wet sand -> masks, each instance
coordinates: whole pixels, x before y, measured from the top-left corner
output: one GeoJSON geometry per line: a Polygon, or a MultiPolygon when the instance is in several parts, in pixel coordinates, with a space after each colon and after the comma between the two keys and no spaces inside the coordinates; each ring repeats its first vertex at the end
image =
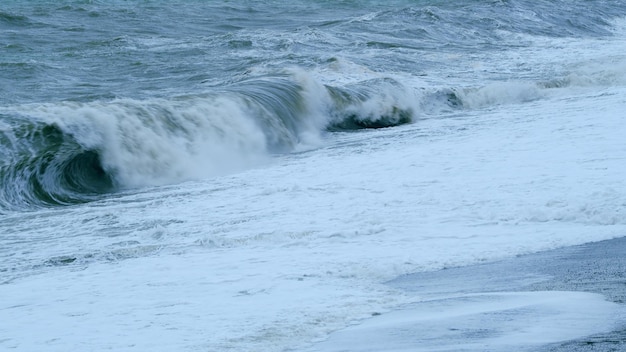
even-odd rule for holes
{"type": "MultiPolygon", "coordinates": [[[[419,273],[403,276],[388,283],[392,286],[416,292],[426,298],[449,295],[491,292],[563,291],[575,291],[602,294],[607,300],[623,305],[626,301],[626,237],[526,255],[502,261],[465,267],[444,269],[436,272],[419,273]]],[[[537,351],[555,352],[610,351],[626,351],[626,322],[621,322],[615,330],[565,342],[539,347],[537,351]]]]}

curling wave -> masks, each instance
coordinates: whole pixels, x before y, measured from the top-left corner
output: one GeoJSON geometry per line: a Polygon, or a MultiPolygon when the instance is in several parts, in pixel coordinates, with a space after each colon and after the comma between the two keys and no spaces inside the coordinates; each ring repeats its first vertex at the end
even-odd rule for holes
{"type": "Polygon", "coordinates": [[[2,185],[2,195],[0,205],[7,207],[12,205],[35,204],[68,204],[95,199],[100,195],[110,192],[114,189],[114,179],[102,168],[99,151],[84,148],[69,134],[65,133],[55,125],[14,119],[12,127],[6,126],[0,129],[0,152],[3,162],[0,168],[0,181],[2,185]]]}
{"type": "Polygon", "coordinates": [[[300,72],[281,76],[258,78],[233,85],[207,94],[148,100],[121,99],[110,101],[49,103],[21,105],[0,111],[0,178],[2,185],[0,204],[3,208],[21,208],[78,203],[97,199],[103,195],[124,189],[173,183],[234,171],[262,162],[271,154],[288,152],[303,146],[315,145],[324,132],[395,126],[412,121],[414,113],[411,100],[405,97],[407,89],[392,80],[370,81],[342,88],[326,86],[300,72]]]}
{"type": "MultiPolygon", "coordinates": [[[[517,104],[544,98],[551,90],[579,85],[574,80],[555,79],[560,84],[549,84],[542,82],[495,82],[479,87],[416,87],[414,83],[370,74],[346,83],[325,83],[309,72],[294,69],[280,74],[269,75],[241,81],[203,94],[144,100],[120,99],[110,101],[70,102],[19,105],[0,109],[0,208],[7,209],[79,203],[94,200],[117,190],[168,184],[241,170],[262,163],[271,155],[318,146],[324,133],[391,127],[412,122],[419,116],[432,115],[462,109],[477,109],[504,104],[517,104]]],[[[566,77],[584,76],[604,84],[623,84],[623,60],[598,70],[576,69],[566,77]],[[603,79],[609,72],[614,79],[607,83],[603,79]]]]}

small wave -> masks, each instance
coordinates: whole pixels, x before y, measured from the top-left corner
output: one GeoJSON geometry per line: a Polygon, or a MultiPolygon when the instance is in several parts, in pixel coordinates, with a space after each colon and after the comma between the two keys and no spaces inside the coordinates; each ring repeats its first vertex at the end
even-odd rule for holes
{"type": "Polygon", "coordinates": [[[409,95],[411,91],[394,80],[384,79],[382,80],[373,80],[359,83],[357,86],[337,87],[328,86],[326,87],[333,101],[335,107],[332,113],[332,118],[327,128],[332,131],[353,130],[368,128],[382,128],[396,126],[414,121],[417,97],[409,95]]]}
{"type": "Polygon", "coordinates": [[[385,34],[384,39],[365,42],[367,46],[386,49],[412,47],[423,47],[438,50],[442,48],[500,48],[508,46],[516,47],[520,45],[519,35],[539,37],[563,38],[568,37],[604,37],[612,35],[612,19],[625,16],[626,4],[618,1],[596,1],[591,6],[588,2],[519,0],[520,1],[480,1],[459,3],[455,2],[428,1],[402,8],[387,9],[373,14],[376,21],[367,21],[370,28],[362,30],[385,34]],[[418,43],[412,38],[419,38],[418,43]]]}
{"type": "Polygon", "coordinates": [[[29,21],[28,17],[20,15],[17,15],[0,11],[0,24],[3,24],[2,23],[14,26],[19,26],[28,25],[29,21]]]}
{"type": "Polygon", "coordinates": [[[570,68],[570,72],[561,77],[539,83],[541,87],[548,88],[583,87],[602,87],[621,86],[626,85],[626,57],[611,57],[580,63],[570,68]]]}
{"type": "Polygon", "coordinates": [[[507,104],[518,104],[533,101],[544,97],[544,93],[537,84],[530,82],[507,81],[505,82],[494,82],[478,88],[465,88],[453,90],[455,100],[464,108],[474,109],[507,104]]]}

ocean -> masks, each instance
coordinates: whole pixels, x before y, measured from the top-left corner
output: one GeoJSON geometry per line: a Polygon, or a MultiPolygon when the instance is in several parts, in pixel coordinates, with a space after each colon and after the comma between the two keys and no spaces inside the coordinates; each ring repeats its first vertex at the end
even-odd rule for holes
{"type": "MultiPolygon", "coordinates": [[[[313,350],[335,332],[424,299],[417,294],[385,284],[398,276],[493,261],[544,250],[626,236],[626,3],[622,1],[472,0],[306,1],[10,0],[0,3],[0,349],[23,351],[292,351],[313,350]]],[[[508,339],[502,329],[504,344],[462,347],[469,351],[523,350],[574,338],[508,339]]],[[[590,297],[567,293],[571,310],[590,297]]],[[[578,334],[591,333],[599,324],[591,320],[578,334]]],[[[534,320],[521,313],[500,322],[534,320]]]]}

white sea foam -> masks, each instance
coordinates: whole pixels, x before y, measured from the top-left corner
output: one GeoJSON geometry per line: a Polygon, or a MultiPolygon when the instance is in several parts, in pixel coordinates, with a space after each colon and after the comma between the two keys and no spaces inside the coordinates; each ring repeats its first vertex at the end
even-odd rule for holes
{"type": "MultiPolygon", "coordinates": [[[[351,86],[331,88],[341,92],[332,97],[327,86],[316,76],[302,69],[290,68],[277,77],[260,78],[233,85],[222,91],[207,93],[202,95],[174,97],[169,99],[118,99],[110,101],[48,103],[20,105],[4,109],[10,114],[23,115],[46,126],[53,126],[80,145],[78,152],[91,151],[97,153],[102,168],[113,180],[118,189],[125,189],[168,184],[226,174],[268,163],[271,154],[307,150],[323,145],[323,135],[329,126],[348,126],[345,128],[386,127],[409,122],[419,111],[417,92],[390,79],[382,79],[378,81],[362,80],[351,86]]],[[[33,156],[46,152],[45,147],[30,145],[33,156]]],[[[16,152],[16,158],[32,156],[23,156],[16,152]]]]}
{"type": "Polygon", "coordinates": [[[613,329],[624,314],[624,308],[617,304],[605,301],[601,295],[577,292],[517,292],[467,295],[420,302],[370,320],[362,324],[348,328],[335,334],[328,340],[306,351],[328,352],[333,351],[386,351],[390,352],[401,351],[535,351],[543,345],[553,344],[613,329]]]}
{"type": "MultiPolygon", "coordinates": [[[[332,35],[338,43],[353,42],[349,51],[336,46],[306,58],[303,63],[317,68],[288,75],[305,103],[302,116],[311,115],[289,130],[279,120],[265,121],[268,105],[251,107],[251,95],[241,95],[242,73],[224,91],[167,99],[127,99],[21,105],[9,113],[55,123],[85,146],[99,150],[104,166],[115,173],[129,189],[86,204],[22,212],[6,211],[0,220],[0,348],[27,351],[108,350],[279,351],[304,349],[324,340],[333,332],[381,313],[385,327],[396,332],[415,321],[414,311],[383,314],[424,299],[383,284],[400,274],[487,261],[541,250],[623,236],[626,229],[624,87],[620,80],[607,80],[622,71],[622,39],[590,39],[529,36],[523,46],[481,52],[460,50],[363,49],[368,38],[342,37],[340,24],[332,35]],[[336,104],[323,85],[359,93],[344,101],[342,113],[370,120],[398,109],[413,112],[413,123],[399,127],[350,133],[322,133],[336,104]],[[271,145],[282,138],[293,153],[271,155],[271,145]],[[552,84],[572,75],[592,77],[580,84],[552,84]],[[437,63],[420,72],[418,63],[402,72],[390,72],[421,60],[437,63]],[[317,66],[331,55],[341,59],[317,66]],[[271,124],[269,136],[261,126],[271,124]]],[[[449,319],[439,326],[446,330],[452,318],[463,318],[465,331],[472,332],[475,320],[501,335],[501,340],[477,339],[501,346],[523,347],[540,326],[548,329],[553,337],[536,343],[556,341],[607,329],[614,307],[594,294],[560,293],[566,300],[557,302],[553,293],[517,293],[462,297],[416,305],[434,319],[433,309],[447,306],[449,319]],[[565,320],[577,327],[567,333],[554,327],[565,320]],[[483,321],[496,303],[498,320],[483,321]]],[[[232,56],[262,59],[250,75],[261,76],[294,61],[307,41],[281,29],[266,48],[251,40],[251,49],[232,56]]],[[[143,43],[149,48],[178,50],[178,41],[163,37],[143,43]]],[[[245,92],[272,100],[271,86],[261,85],[245,92]]],[[[440,330],[432,329],[428,335],[445,342],[440,330]]],[[[275,32],[262,32],[245,38],[262,39],[275,32]]],[[[455,348],[473,341],[461,338],[455,348]]],[[[316,31],[300,28],[311,37],[316,31]]]]}
{"type": "MultiPolygon", "coordinates": [[[[13,236],[2,236],[2,320],[13,323],[0,326],[3,348],[60,350],[79,348],[281,351],[324,338],[330,332],[380,312],[420,299],[381,284],[399,274],[474,263],[561,246],[618,237],[626,230],[622,215],[626,201],[624,171],[623,89],[616,87],[598,94],[549,98],[511,107],[506,105],[389,129],[333,136],[327,147],[275,158],[271,164],[234,175],[134,192],[85,205],[29,214],[9,213],[0,220],[3,231],[13,236]]],[[[569,308],[560,306],[557,319],[565,318],[569,308]]]]}
{"type": "Polygon", "coordinates": [[[267,145],[265,135],[247,111],[244,104],[236,99],[208,98],[191,101],[173,101],[159,100],[143,102],[134,100],[119,100],[112,103],[67,103],[36,106],[29,112],[47,123],[58,125],[65,133],[72,135],[85,149],[99,150],[104,169],[114,175],[122,187],[132,187],[163,184],[230,172],[252,165],[267,155],[267,145]]]}

